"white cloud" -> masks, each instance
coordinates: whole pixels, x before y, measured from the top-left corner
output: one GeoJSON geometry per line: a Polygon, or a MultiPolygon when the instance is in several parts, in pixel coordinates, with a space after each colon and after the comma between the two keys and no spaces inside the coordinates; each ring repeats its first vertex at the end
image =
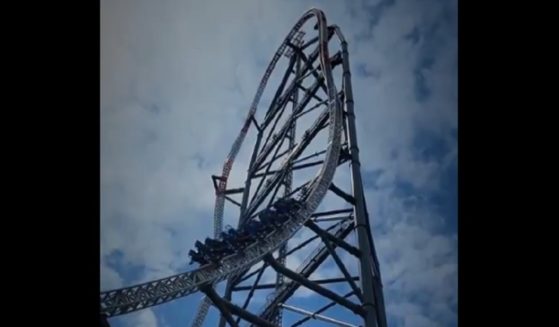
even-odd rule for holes
{"type": "Polygon", "coordinates": [[[158,327],[159,325],[155,314],[152,309],[149,308],[144,310],[132,313],[130,315],[126,322],[126,325],[132,327],[158,327]]]}
{"type": "Polygon", "coordinates": [[[116,289],[123,286],[122,279],[117,271],[107,266],[103,259],[103,262],[101,263],[100,280],[101,289],[104,290],[116,289]]]}

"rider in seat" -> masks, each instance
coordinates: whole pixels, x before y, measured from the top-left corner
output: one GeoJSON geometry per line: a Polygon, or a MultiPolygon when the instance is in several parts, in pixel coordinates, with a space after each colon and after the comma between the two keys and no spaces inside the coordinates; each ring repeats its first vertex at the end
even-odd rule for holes
{"type": "Polygon", "coordinates": [[[200,266],[202,266],[208,263],[201,254],[191,249],[188,254],[191,258],[191,260],[189,264],[191,264],[194,262],[196,262],[200,264],[200,266]]]}
{"type": "Polygon", "coordinates": [[[205,245],[201,242],[197,240],[195,243],[195,246],[199,253],[203,255],[208,251],[207,246],[205,245]]]}
{"type": "Polygon", "coordinates": [[[256,228],[256,227],[253,222],[255,221],[251,221],[246,224],[246,225],[242,226],[237,238],[236,239],[235,238],[237,247],[243,247],[253,242],[255,238],[256,228]]]}
{"type": "Polygon", "coordinates": [[[280,199],[280,200],[275,203],[274,202],[274,207],[276,208],[278,213],[281,214],[287,213],[290,209],[291,205],[286,199],[280,199]]]}
{"type": "Polygon", "coordinates": [[[223,241],[211,239],[212,238],[206,238],[205,243],[210,249],[213,254],[220,258],[233,253],[234,251],[232,247],[229,247],[227,243],[223,241]]]}
{"type": "Polygon", "coordinates": [[[274,214],[270,209],[266,209],[260,213],[258,217],[263,224],[267,225],[273,220],[274,214]]]}

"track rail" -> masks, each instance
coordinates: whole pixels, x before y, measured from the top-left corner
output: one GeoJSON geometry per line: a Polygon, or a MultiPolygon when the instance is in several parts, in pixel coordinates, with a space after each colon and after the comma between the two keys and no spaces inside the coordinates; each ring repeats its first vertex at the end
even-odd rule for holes
{"type": "MultiPolygon", "coordinates": [[[[209,265],[203,266],[198,269],[153,281],[119,289],[100,292],[101,312],[109,317],[128,313],[164,303],[199,291],[202,286],[220,282],[252,266],[262,259],[265,255],[274,251],[295,234],[310,217],[322,200],[326,193],[335,173],[341,146],[342,109],[333,80],[328,50],[328,43],[329,33],[324,13],[317,9],[311,9],[305,13],[292,29],[272,59],[262,79],[244,124],[230,151],[225,162],[218,187],[214,215],[215,223],[215,232],[222,230],[221,224],[223,216],[224,194],[227,184],[227,180],[235,159],[247,133],[261,96],[271,73],[282,54],[287,43],[310,17],[316,16],[319,35],[319,56],[321,68],[328,95],[328,147],[326,151],[324,162],[305,197],[305,201],[301,208],[291,212],[292,218],[285,223],[282,229],[274,231],[266,238],[246,248],[243,255],[234,255],[224,258],[219,266],[209,265]]],[[[294,160],[299,152],[297,146],[282,164],[282,170],[294,160]]]]}

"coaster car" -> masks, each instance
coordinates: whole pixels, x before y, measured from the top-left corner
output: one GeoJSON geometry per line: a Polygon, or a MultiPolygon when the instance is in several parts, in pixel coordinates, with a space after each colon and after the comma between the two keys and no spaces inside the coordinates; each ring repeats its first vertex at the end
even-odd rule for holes
{"type": "Polygon", "coordinates": [[[202,266],[208,263],[208,261],[204,259],[203,255],[191,249],[188,254],[191,258],[191,260],[189,264],[192,264],[194,261],[202,266]]]}
{"type": "Polygon", "coordinates": [[[296,209],[300,207],[300,203],[296,200],[292,198],[287,198],[285,199],[281,199],[275,203],[274,202],[274,207],[277,211],[278,213],[283,214],[287,213],[293,209],[296,209]]]}

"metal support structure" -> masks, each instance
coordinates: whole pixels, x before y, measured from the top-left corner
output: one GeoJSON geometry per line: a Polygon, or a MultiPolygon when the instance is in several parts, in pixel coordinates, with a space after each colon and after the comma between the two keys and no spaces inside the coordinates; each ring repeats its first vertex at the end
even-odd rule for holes
{"type": "Polygon", "coordinates": [[[243,206],[242,205],[236,201],[231,198],[227,196],[225,196],[225,199],[232,203],[233,204],[239,207],[243,206]]]}
{"type": "MultiPolygon", "coordinates": [[[[289,171],[286,175],[284,182],[284,196],[288,196],[291,192],[292,186],[293,171],[295,168],[292,164],[289,171]]],[[[290,152],[295,148],[296,127],[296,119],[292,123],[288,133],[289,141],[288,148],[290,152]]],[[[280,247],[279,252],[278,263],[283,266],[285,266],[287,249],[288,241],[280,247]]],[[[298,90],[295,90],[291,97],[292,103],[292,116],[296,115],[299,103],[298,102],[299,94],[298,90]]],[[[295,79],[298,80],[300,76],[301,67],[301,59],[299,52],[295,52],[296,63],[295,67],[295,79]]],[[[282,312],[281,308],[277,308],[274,316],[271,321],[280,326],[282,325],[282,312]]],[[[284,275],[279,273],[276,276],[276,291],[284,284],[284,275]]],[[[293,47],[296,51],[296,46],[293,47]]]]}
{"type": "MultiPolygon", "coordinates": [[[[268,146],[268,142],[278,120],[276,120],[269,133],[260,152],[260,145],[264,131],[268,126],[278,111],[283,109],[286,104],[289,97],[287,95],[295,89],[297,84],[296,80],[292,81],[288,87],[286,92],[282,94],[290,73],[295,62],[295,57],[291,56],[289,66],[275,95],[266,114],[265,121],[261,124],[251,159],[248,171],[249,175],[245,184],[245,193],[244,191],[239,221],[239,227],[245,223],[251,215],[251,211],[247,209],[250,190],[250,186],[254,171],[263,163],[259,158],[264,158],[262,155],[268,146]]],[[[227,281],[225,293],[225,299],[231,300],[232,288],[239,277],[246,273],[246,270],[227,281]]],[[[320,54],[318,46],[309,57],[309,62],[313,62],[318,59],[320,54]]],[[[278,50],[274,59],[275,60],[281,55],[283,44],[278,50]]],[[[258,91],[256,98],[259,98],[263,89],[262,84],[258,91]]],[[[225,322],[223,318],[220,320],[219,327],[224,327],[225,322]]],[[[305,74],[309,67],[305,67],[299,74],[305,74]]],[[[314,88],[317,90],[320,81],[316,81],[314,88]]],[[[308,100],[304,100],[305,104],[308,103],[308,100]]],[[[258,193],[259,186],[255,193],[258,193]]],[[[329,40],[332,35],[328,35],[329,40]]],[[[262,80],[267,80],[267,75],[266,77],[262,80]]],[[[252,113],[251,118],[255,117],[252,113]]],[[[255,108],[254,103],[252,108],[255,108]]]]}
{"type": "Polygon", "coordinates": [[[287,305],[283,304],[280,304],[281,307],[289,310],[295,312],[306,315],[313,319],[319,320],[331,323],[338,326],[347,327],[358,327],[358,326],[347,323],[328,317],[310,312],[302,309],[287,305]]]}
{"type": "Polygon", "coordinates": [[[230,189],[225,191],[224,194],[228,195],[229,194],[235,194],[242,193],[244,192],[244,188],[238,188],[234,189],[230,189]]]}
{"type": "MultiPolygon", "coordinates": [[[[337,303],[334,301],[333,301],[328,304],[324,306],[317,310],[313,313],[314,315],[319,314],[323,312],[336,305],[337,303]]],[[[296,321],[293,325],[292,323],[291,327],[295,327],[301,325],[307,321],[311,319],[311,317],[306,317],[296,321]]],[[[347,298],[353,295],[354,294],[353,291],[352,291],[343,296],[345,297],[343,298],[347,298]]]]}
{"type": "MultiPolygon", "coordinates": [[[[321,160],[317,161],[316,161],[304,164],[293,166],[291,167],[290,171],[293,171],[305,168],[307,168],[323,164],[324,162],[321,160]]],[[[261,173],[253,175],[253,178],[262,177],[266,176],[273,175],[280,172],[276,170],[272,170],[265,173],[261,173]]]]}
{"type": "MultiPolygon", "coordinates": [[[[355,200],[355,219],[357,231],[357,236],[359,247],[363,254],[360,258],[361,287],[364,298],[365,320],[365,327],[386,327],[387,325],[384,306],[383,305],[382,285],[380,283],[380,278],[375,278],[373,267],[378,267],[378,262],[374,262],[371,244],[373,243],[370,232],[369,221],[365,206],[362,180],[360,170],[359,151],[356,132],[355,121],[354,104],[351,83],[351,76],[349,60],[349,56],[347,48],[347,42],[342,37],[342,53],[343,77],[345,104],[344,102],[344,110],[346,113],[346,123],[348,134],[348,141],[351,158],[351,176],[353,196],[355,200]]],[[[341,32],[337,28],[337,33],[341,35],[341,32]]]]}
{"type": "Polygon", "coordinates": [[[339,188],[333,183],[332,182],[328,190],[330,190],[337,195],[349,203],[353,205],[355,205],[355,199],[350,195],[346,193],[339,188]]]}
{"type": "Polygon", "coordinates": [[[204,290],[208,297],[219,307],[223,317],[224,316],[226,321],[232,326],[238,326],[237,322],[234,321],[230,313],[232,313],[240,317],[249,322],[265,327],[279,327],[271,323],[233,304],[228,301],[221,299],[217,294],[213,288],[209,287],[204,290]]]}
{"type": "Polygon", "coordinates": [[[353,209],[342,209],[338,210],[333,210],[321,212],[317,212],[312,214],[311,217],[319,217],[335,215],[335,214],[352,213],[353,211],[353,209]]]}
{"type": "Polygon", "coordinates": [[[342,240],[337,238],[329,233],[323,230],[317,225],[312,220],[308,220],[305,225],[306,226],[322,238],[330,241],[343,248],[350,253],[357,257],[361,257],[361,251],[353,246],[342,240]]]}
{"type": "MultiPolygon", "coordinates": [[[[348,280],[357,281],[359,280],[359,277],[355,276],[353,277],[348,277],[350,278],[345,277],[341,278],[331,278],[316,280],[310,280],[313,282],[317,284],[327,284],[336,283],[347,282],[348,280]]],[[[275,284],[262,284],[255,287],[253,288],[258,289],[268,289],[275,288],[279,285],[275,284]]],[[[233,289],[235,291],[242,291],[251,290],[253,286],[238,286],[233,289]]]]}
{"type": "Polygon", "coordinates": [[[211,300],[225,318],[225,319],[230,326],[234,327],[238,327],[238,323],[234,321],[233,317],[232,317],[230,312],[226,305],[224,299],[223,301],[211,286],[209,287],[201,288],[201,291],[205,293],[207,297],[211,300]]]}
{"type": "Polygon", "coordinates": [[[362,307],[327,289],[322,287],[315,283],[288,269],[277,263],[277,262],[272,256],[268,254],[264,260],[270,264],[275,270],[293,280],[312,290],[321,295],[333,300],[357,314],[363,315],[365,312],[362,307]]]}
{"type": "MultiPolygon", "coordinates": [[[[253,284],[250,288],[249,293],[243,305],[242,309],[246,309],[249,304],[254,292],[258,287],[258,284],[264,272],[268,265],[264,265],[258,270],[258,274],[253,284]]],[[[237,324],[240,320],[240,316],[237,320],[237,324]]]]}
{"type": "MultiPolygon", "coordinates": [[[[299,250],[313,241],[319,238],[319,237],[320,236],[316,235],[302,242],[301,243],[290,250],[285,254],[287,256],[299,250]]],[[[251,273],[249,273],[238,280],[238,284],[246,280],[259,273],[260,269],[258,270],[254,271],[251,273]]],[[[327,232],[332,230],[336,228],[340,228],[342,225],[338,223],[327,228],[326,230],[327,232]]],[[[261,269],[265,269],[268,265],[268,263],[264,262],[262,267],[261,269]]]]}
{"type": "Polygon", "coordinates": [[[199,292],[206,293],[192,326],[201,327],[212,301],[221,313],[219,327],[238,326],[242,318],[254,326],[281,327],[283,308],[308,315],[293,325],[299,325],[313,318],[347,327],[354,327],[340,320],[338,316],[327,317],[319,314],[335,305],[343,306],[362,318],[364,327],[386,327],[381,278],[363,192],[355,127],[347,45],[338,27],[327,25],[324,12],[312,8],[299,19],[277,50],[260,83],[244,123],[225,160],[222,171],[212,177],[216,198],[214,210],[214,240],[192,255],[198,267],[175,275],[114,290],[104,291],[100,293],[101,313],[107,318],[140,310],[199,292]],[[256,139],[248,167],[240,167],[246,174],[244,185],[228,185],[229,177],[241,174],[233,165],[249,130],[256,131],[256,139]],[[302,285],[333,302],[314,312],[291,306],[288,301],[302,285]],[[332,183],[336,170],[343,164],[351,164],[351,191],[347,193],[332,183]],[[331,257],[341,273],[336,278],[309,279],[331,257]],[[316,211],[328,193],[346,200],[347,204],[321,212],[316,211]],[[225,209],[230,217],[238,209],[237,231],[221,234],[225,209]],[[285,268],[286,258],[296,252],[305,253],[302,249],[311,250],[297,269],[285,268]],[[269,105],[259,103],[269,81],[280,82],[269,105]],[[340,247],[352,255],[347,258],[359,263],[359,277],[355,277],[349,262],[344,262],[335,251],[340,247]],[[275,283],[260,284],[264,271],[269,265],[277,272],[275,283]],[[269,292],[263,307],[258,312],[251,302],[257,292],[269,292]],[[275,78],[271,76],[279,60],[288,60],[287,69],[275,78]],[[316,234],[302,239],[296,235],[305,225],[316,234]],[[213,287],[223,281],[227,281],[224,295],[220,296],[213,287]],[[341,294],[350,291],[343,297],[322,285],[339,282],[335,287],[341,294]],[[305,37],[303,24],[314,24],[316,30],[305,37]],[[304,247],[319,238],[323,240],[313,250],[304,247]],[[259,106],[268,108],[263,117],[255,114],[259,106]],[[346,237],[355,230],[357,243],[346,237]],[[335,67],[344,71],[338,75],[332,73],[335,67]],[[335,44],[329,43],[335,35],[340,42],[335,44]],[[246,286],[240,284],[256,275],[246,286]],[[235,204],[225,208],[225,200],[235,204]],[[348,300],[354,294],[357,303],[348,300]],[[276,259],[271,255],[277,251],[279,255],[276,259]],[[236,198],[231,196],[242,193],[242,197],[236,198]]]}
{"type": "Polygon", "coordinates": [[[312,218],[311,221],[316,222],[314,223],[321,222],[336,221],[343,220],[352,219],[352,216],[350,215],[348,216],[340,216],[325,218],[312,218]]]}
{"type": "MultiPolygon", "coordinates": [[[[301,284],[295,282],[285,283],[283,288],[278,292],[276,292],[275,297],[267,301],[265,308],[261,311],[260,316],[264,318],[268,317],[271,313],[274,307],[281,303],[285,303],[295,292],[301,285],[301,284]]],[[[307,260],[297,269],[297,273],[307,278],[318,269],[319,266],[325,261],[328,256],[328,250],[324,247],[319,247],[318,251],[313,253],[313,256],[308,260],[307,260]]],[[[343,238],[347,236],[354,228],[353,220],[350,222],[345,222],[341,224],[335,233],[336,237],[343,238]]]]}
{"type": "Polygon", "coordinates": [[[324,244],[337,265],[354,292],[359,299],[359,300],[363,301],[363,298],[360,289],[358,288],[350,274],[340,258],[335,251],[335,250],[330,243],[330,240],[323,238],[324,244]]]}
{"type": "Polygon", "coordinates": [[[258,316],[253,314],[248,311],[244,310],[233,304],[229,302],[226,302],[226,305],[231,312],[236,315],[237,315],[243,319],[258,326],[267,327],[279,327],[276,325],[271,323],[266,320],[263,319],[258,316]]]}

